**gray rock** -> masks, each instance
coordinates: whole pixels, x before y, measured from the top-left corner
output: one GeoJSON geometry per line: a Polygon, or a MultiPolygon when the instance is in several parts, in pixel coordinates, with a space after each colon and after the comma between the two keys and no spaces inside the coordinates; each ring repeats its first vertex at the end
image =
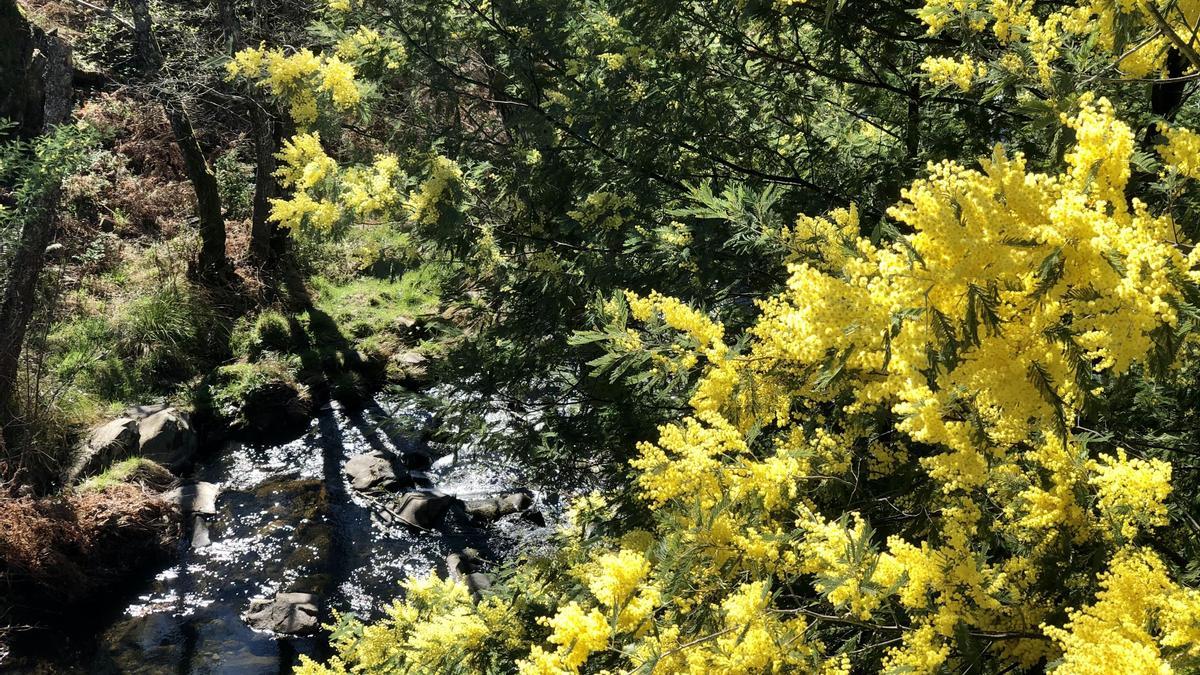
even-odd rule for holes
{"type": "Polygon", "coordinates": [[[139,431],[137,421],[127,417],[121,417],[95,428],[78,450],[74,461],[64,476],[66,483],[72,483],[82,477],[101,472],[113,463],[131,456],[138,447],[139,431]]]}
{"type": "Polygon", "coordinates": [[[149,415],[139,422],[140,444],[139,452],[144,457],[156,461],[173,469],[177,469],[187,463],[195,453],[198,445],[197,438],[187,414],[174,408],[167,408],[149,415]]]}
{"type": "Polygon", "coordinates": [[[319,625],[318,621],[320,600],[316,594],[295,592],[280,592],[272,599],[265,598],[252,600],[249,609],[244,618],[248,624],[255,629],[290,635],[302,635],[315,633],[319,625]]]}
{"type": "Polygon", "coordinates": [[[347,461],[344,470],[349,478],[352,487],[360,491],[392,491],[399,488],[401,483],[390,460],[379,453],[367,453],[353,456],[347,461]]]}
{"type": "Polygon", "coordinates": [[[389,491],[397,489],[400,484],[400,477],[396,476],[396,471],[390,460],[380,453],[368,453],[353,456],[346,463],[346,475],[350,480],[350,487],[363,492],[370,491],[389,491]]]}
{"type": "Polygon", "coordinates": [[[390,362],[387,366],[389,378],[410,387],[421,387],[428,384],[430,380],[428,365],[428,358],[418,350],[409,350],[396,353],[390,358],[390,362]]]}
{"type": "Polygon", "coordinates": [[[457,500],[453,497],[434,491],[428,492],[409,492],[403,496],[398,506],[396,516],[398,520],[410,526],[424,530],[432,530],[445,513],[457,500]]]}
{"type": "Polygon", "coordinates": [[[513,492],[504,494],[494,498],[479,500],[473,500],[465,502],[465,509],[468,515],[492,521],[511,514],[527,510],[532,504],[532,498],[524,492],[513,492]]]}
{"type": "Polygon", "coordinates": [[[397,353],[392,358],[395,362],[410,366],[424,365],[428,359],[421,351],[412,350],[397,353]]]}
{"type": "Polygon", "coordinates": [[[491,588],[491,581],[489,576],[480,571],[482,561],[474,549],[468,548],[461,552],[449,554],[446,559],[450,579],[461,581],[468,589],[473,599],[478,602],[483,592],[491,588]]]}
{"type": "Polygon", "coordinates": [[[191,541],[191,549],[197,549],[204,548],[211,545],[211,541],[208,528],[207,523],[203,514],[196,513],[192,515],[193,527],[191,541]]]}
{"type": "Polygon", "coordinates": [[[198,482],[180,486],[164,494],[163,498],[169,503],[174,504],[184,515],[197,514],[216,515],[216,500],[220,492],[220,487],[216,484],[205,482],[198,482]]]}
{"type": "Polygon", "coordinates": [[[140,421],[157,413],[170,408],[168,404],[161,404],[152,404],[133,406],[125,410],[122,414],[123,416],[140,421]]]}

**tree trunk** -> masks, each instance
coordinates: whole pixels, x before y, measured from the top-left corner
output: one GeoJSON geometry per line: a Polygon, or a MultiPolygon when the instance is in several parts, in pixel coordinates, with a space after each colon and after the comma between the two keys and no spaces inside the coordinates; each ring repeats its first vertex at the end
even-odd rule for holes
{"type": "Polygon", "coordinates": [[[258,266],[263,266],[276,259],[282,251],[278,249],[275,224],[270,219],[270,201],[279,195],[279,187],[275,176],[277,139],[275,119],[257,102],[251,100],[251,116],[256,158],[255,187],[253,206],[250,248],[250,257],[258,266]]]}
{"type": "MultiPolygon", "coordinates": [[[[0,88],[0,114],[12,114],[19,123],[18,131],[24,135],[33,136],[65,121],[71,110],[71,88],[72,58],[70,46],[53,34],[48,34],[27,21],[13,0],[0,0],[0,80],[23,83],[15,89],[0,88]]],[[[45,261],[45,250],[53,240],[61,185],[50,185],[28,208],[14,249],[11,253],[0,297],[0,459],[21,446],[17,434],[20,417],[15,392],[22,348],[29,323],[35,308],[37,286],[45,261]]]]}
{"type": "Polygon", "coordinates": [[[921,104],[920,83],[915,81],[910,84],[908,93],[907,114],[905,134],[905,142],[909,176],[915,175],[919,169],[918,160],[920,148],[922,113],[921,104]]]}
{"type": "Polygon", "coordinates": [[[1167,70],[1167,78],[1176,80],[1174,81],[1155,83],[1151,89],[1151,106],[1153,114],[1160,116],[1169,121],[1173,120],[1182,104],[1186,86],[1190,83],[1179,79],[1186,73],[1187,61],[1177,49],[1172,48],[1168,50],[1166,62],[1167,70]]]}
{"type": "MultiPolygon", "coordinates": [[[[157,95],[161,102],[184,160],[185,170],[196,194],[201,248],[196,269],[197,276],[204,281],[215,281],[224,278],[230,269],[225,253],[226,237],[223,213],[217,182],[195,134],[194,129],[181,97],[171,91],[159,90],[157,95]]],[[[157,74],[163,63],[163,57],[155,39],[147,0],[129,0],[135,31],[135,43],[146,79],[150,80],[157,74]]]]}
{"type": "Polygon", "coordinates": [[[73,67],[70,46],[52,33],[47,33],[27,20],[15,0],[0,0],[0,118],[6,118],[16,123],[18,134],[27,138],[35,137],[49,127],[66,119],[71,109],[73,67]]]}
{"type": "Polygon", "coordinates": [[[197,267],[198,276],[205,280],[219,280],[229,272],[229,264],[226,257],[226,234],[223,213],[217,180],[209,165],[195,134],[190,119],[178,98],[169,97],[164,102],[164,108],[185,163],[185,169],[196,193],[201,245],[197,267]]]}
{"type": "MultiPolygon", "coordinates": [[[[261,268],[271,263],[279,252],[273,247],[275,226],[270,219],[270,201],[279,195],[279,187],[275,177],[277,142],[275,121],[269,111],[260,102],[250,99],[249,106],[255,155],[255,189],[253,202],[249,256],[253,264],[261,268]]],[[[225,41],[225,50],[231,57],[243,46],[241,23],[237,15],[236,0],[217,0],[225,41]]]]}
{"type": "Polygon", "coordinates": [[[22,445],[16,436],[20,418],[16,397],[17,379],[21,353],[29,322],[35,309],[38,280],[44,266],[46,249],[53,240],[57,220],[56,209],[61,190],[60,186],[51,186],[41,197],[24,220],[19,240],[12,253],[11,265],[0,303],[0,427],[9,447],[16,448],[22,445]]]}

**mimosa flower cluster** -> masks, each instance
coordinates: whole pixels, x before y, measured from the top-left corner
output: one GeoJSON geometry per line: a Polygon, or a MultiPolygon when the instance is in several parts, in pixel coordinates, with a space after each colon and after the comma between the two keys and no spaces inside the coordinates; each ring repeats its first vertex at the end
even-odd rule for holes
{"type": "MultiPolygon", "coordinates": [[[[1200,22],[1200,2],[1193,0],[1178,2],[1091,0],[1055,5],[1049,12],[1032,2],[1017,0],[927,0],[917,14],[932,35],[956,28],[969,35],[990,32],[1000,47],[1004,58],[1032,61],[1038,82],[1048,85],[1056,69],[1063,67],[1060,57],[1069,41],[1074,39],[1089,43],[1089,49],[1097,49],[1107,56],[1105,64],[1129,78],[1165,77],[1168,52],[1178,44],[1192,42],[1200,22]]],[[[929,72],[946,72],[948,57],[929,57],[924,67],[929,72]]],[[[1196,65],[1190,56],[1185,71],[1193,73],[1196,65]]],[[[1011,73],[1012,67],[1003,67],[1011,73]]]]}
{"type": "Polygon", "coordinates": [[[354,66],[337,56],[316,55],[310,49],[302,49],[290,54],[281,49],[247,48],[239,52],[227,64],[228,78],[233,79],[241,77],[266,88],[274,97],[284,103],[296,125],[304,129],[317,122],[324,98],[332,108],[342,112],[350,111],[361,102],[362,96],[359,86],[356,82],[354,66]]]}

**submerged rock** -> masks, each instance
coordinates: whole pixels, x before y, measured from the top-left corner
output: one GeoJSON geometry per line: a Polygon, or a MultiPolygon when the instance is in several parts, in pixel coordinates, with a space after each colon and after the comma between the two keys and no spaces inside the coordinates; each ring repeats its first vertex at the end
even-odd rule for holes
{"type": "Polygon", "coordinates": [[[533,501],[530,495],[524,492],[511,492],[490,499],[476,500],[465,501],[465,509],[468,515],[488,521],[493,521],[507,515],[527,510],[532,505],[533,501]]]}
{"type": "Polygon", "coordinates": [[[346,463],[344,469],[353,488],[360,491],[394,491],[411,481],[403,480],[396,472],[392,461],[381,453],[375,452],[352,456],[346,463]]]}
{"type": "Polygon", "coordinates": [[[137,420],[127,417],[121,417],[93,429],[86,440],[78,450],[74,461],[64,475],[65,483],[70,484],[83,477],[101,472],[114,463],[132,455],[138,446],[139,433],[137,420]]]}
{"type": "Polygon", "coordinates": [[[426,451],[419,451],[406,452],[401,458],[401,463],[408,469],[418,471],[425,471],[431,468],[433,463],[433,457],[426,451]]]}
{"type": "Polygon", "coordinates": [[[315,633],[319,625],[320,599],[316,594],[297,592],[281,592],[271,599],[263,598],[252,600],[249,609],[244,618],[248,625],[256,629],[282,634],[295,635],[302,635],[315,633]]]}
{"type": "Polygon", "coordinates": [[[187,414],[174,408],[165,408],[147,416],[138,423],[140,455],[176,470],[189,462],[197,450],[198,441],[187,414]]]}
{"type": "Polygon", "coordinates": [[[220,492],[220,486],[204,481],[180,486],[164,494],[163,498],[169,503],[174,505],[184,514],[198,514],[213,515],[217,514],[216,500],[220,492]]]}

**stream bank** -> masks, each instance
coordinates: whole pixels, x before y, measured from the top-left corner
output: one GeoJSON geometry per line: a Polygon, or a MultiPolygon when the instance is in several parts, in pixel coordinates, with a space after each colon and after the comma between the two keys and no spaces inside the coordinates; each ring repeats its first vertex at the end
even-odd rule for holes
{"type": "Polygon", "coordinates": [[[528,509],[486,523],[468,513],[462,502],[508,493],[528,485],[519,466],[472,450],[425,441],[431,418],[416,400],[384,397],[373,399],[360,409],[348,409],[334,403],[321,407],[305,434],[293,441],[271,445],[228,443],[218,452],[202,457],[184,479],[220,486],[212,514],[190,519],[174,560],[153,570],[149,580],[135,585],[81,624],[66,653],[57,637],[43,636],[38,656],[23,659],[17,672],[118,673],[288,673],[301,654],[323,657],[326,635],[282,635],[249,626],[251,604],[261,608],[284,594],[307,594],[317,609],[314,624],[329,623],[333,611],[374,619],[401,592],[399,584],[406,577],[448,573],[446,557],[472,548],[483,561],[498,562],[546,543],[558,512],[556,496],[530,490],[528,509]],[[413,486],[399,492],[367,494],[352,488],[344,468],[351,458],[369,453],[429,459],[428,469],[408,471],[413,486]],[[405,491],[454,497],[445,513],[426,531],[406,525],[395,518],[405,491]]]}

